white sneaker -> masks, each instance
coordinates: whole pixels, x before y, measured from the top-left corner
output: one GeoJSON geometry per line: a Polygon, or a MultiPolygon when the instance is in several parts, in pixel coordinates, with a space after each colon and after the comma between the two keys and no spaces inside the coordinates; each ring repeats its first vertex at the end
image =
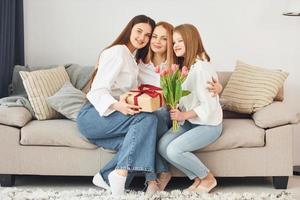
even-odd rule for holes
{"type": "Polygon", "coordinates": [[[100,187],[107,190],[110,189],[109,185],[105,182],[103,178],[100,174],[101,173],[97,173],[93,178],[92,182],[94,182],[92,183],[98,187],[100,187]]]}

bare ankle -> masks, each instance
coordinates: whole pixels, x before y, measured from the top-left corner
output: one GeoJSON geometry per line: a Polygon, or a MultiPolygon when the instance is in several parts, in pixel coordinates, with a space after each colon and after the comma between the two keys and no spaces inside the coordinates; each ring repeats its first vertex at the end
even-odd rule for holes
{"type": "Polygon", "coordinates": [[[151,181],[147,181],[147,185],[149,186],[150,185],[157,185],[157,181],[155,180],[149,180],[151,181]]]}
{"type": "Polygon", "coordinates": [[[116,173],[119,175],[126,177],[128,174],[128,170],[120,169],[115,169],[116,173]]]}
{"type": "Polygon", "coordinates": [[[169,172],[162,172],[161,174],[160,172],[159,179],[165,179],[170,177],[171,175],[171,173],[169,172]]]}
{"type": "Polygon", "coordinates": [[[194,184],[198,185],[199,183],[200,185],[201,179],[197,177],[196,177],[194,180],[194,184]]]}

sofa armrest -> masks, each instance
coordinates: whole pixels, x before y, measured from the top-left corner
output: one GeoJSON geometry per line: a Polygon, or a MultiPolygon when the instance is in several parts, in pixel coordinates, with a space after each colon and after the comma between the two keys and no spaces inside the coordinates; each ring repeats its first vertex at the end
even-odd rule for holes
{"type": "Polygon", "coordinates": [[[252,117],[256,125],[262,128],[271,128],[288,124],[294,124],[299,122],[300,120],[300,114],[299,112],[292,109],[285,103],[281,102],[273,102],[273,103],[267,106],[253,114],[252,117]]]}
{"type": "Polygon", "coordinates": [[[26,125],[30,120],[31,122],[32,116],[31,114],[26,108],[22,107],[5,107],[1,106],[0,109],[0,124],[8,125],[9,126],[22,127],[26,125]]]}

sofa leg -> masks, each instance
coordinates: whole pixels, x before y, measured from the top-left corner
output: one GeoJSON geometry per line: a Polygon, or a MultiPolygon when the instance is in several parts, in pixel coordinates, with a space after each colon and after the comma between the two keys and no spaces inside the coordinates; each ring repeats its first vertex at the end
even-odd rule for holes
{"type": "Polygon", "coordinates": [[[15,183],[15,177],[14,175],[4,174],[0,174],[0,183],[2,187],[10,187],[14,185],[15,183]]]}
{"type": "Polygon", "coordinates": [[[289,177],[287,176],[273,176],[273,185],[275,189],[287,189],[288,181],[289,177]]]}

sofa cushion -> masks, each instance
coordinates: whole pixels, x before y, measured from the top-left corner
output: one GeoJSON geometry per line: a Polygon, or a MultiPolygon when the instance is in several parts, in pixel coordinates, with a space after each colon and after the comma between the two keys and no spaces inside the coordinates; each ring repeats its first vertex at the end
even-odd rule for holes
{"type": "MultiPolygon", "coordinates": [[[[94,70],[94,66],[81,66],[77,64],[66,64],[64,66],[69,76],[71,82],[74,87],[81,90],[84,90],[87,83],[90,79],[94,70]]],[[[21,77],[19,73],[21,71],[25,71],[29,72],[33,71],[50,69],[53,68],[57,67],[57,65],[35,66],[26,66],[16,65],[15,64],[12,78],[11,89],[11,95],[28,97],[27,96],[21,77]]]]}
{"type": "Polygon", "coordinates": [[[32,119],[32,115],[31,114],[26,108],[22,107],[2,107],[1,105],[0,110],[0,124],[8,125],[11,126],[22,127],[26,124],[32,119]]]}
{"type": "Polygon", "coordinates": [[[286,103],[282,102],[273,102],[273,103],[258,111],[252,115],[252,117],[256,125],[262,128],[271,128],[288,124],[295,124],[300,122],[300,112],[296,109],[294,109],[286,103]]]}
{"type": "Polygon", "coordinates": [[[214,151],[227,149],[231,149],[243,147],[261,147],[265,145],[265,139],[264,141],[265,134],[265,130],[260,128],[255,125],[253,120],[251,119],[224,119],[223,124],[223,130],[221,136],[213,143],[209,145],[203,149],[198,150],[197,152],[204,151],[214,151]]]}
{"type": "Polygon", "coordinates": [[[273,102],[273,101],[283,84],[288,75],[288,73],[278,70],[271,70],[259,67],[246,64],[238,60],[235,71],[232,74],[221,96],[222,98],[226,99],[228,103],[223,108],[227,110],[243,113],[252,113],[257,111],[273,102]]]}
{"type": "Polygon", "coordinates": [[[46,102],[46,98],[54,94],[63,86],[65,82],[70,81],[69,77],[66,71],[64,66],[58,66],[60,67],[45,70],[41,70],[30,72],[21,71],[20,74],[30,102],[33,109],[35,113],[35,117],[39,120],[44,120],[48,119],[59,118],[59,113],[50,107],[46,102]]]}
{"type": "MultiPolygon", "coordinates": [[[[225,71],[219,71],[217,72],[219,81],[223,87],[224,88],[225,88],[233,72],[225,71]]],[[[275,95],[274,101],[283,101],[284,99],[284,87],[282,86],[279,90],[276,96],[275,95]]],[[[223,89],[222,93],[224,91],[223,89]]]]}
{"type": "Polygon", "coordinates": [[[61,146],[65,146],[81,148],[88,149],[95,149],[96,146],[88,142],[80,133],[75,122],[65,119],[59,119],[54,120],[46,120],[42,121],[34,120],[29,123],[21,129],[21,138],[20,143],[23,145],[40,145],[61,146]]]}
{"type": "Polygon", "coordinates": [[[47,103],[54,109],[66,117],[67,118],[76,121],[77,116],[82,106],[86,101],[86,95],[81,91],[75,88],[70,82],[66,82],[60,90],[52,96],[47,98],[47,103]]]}

